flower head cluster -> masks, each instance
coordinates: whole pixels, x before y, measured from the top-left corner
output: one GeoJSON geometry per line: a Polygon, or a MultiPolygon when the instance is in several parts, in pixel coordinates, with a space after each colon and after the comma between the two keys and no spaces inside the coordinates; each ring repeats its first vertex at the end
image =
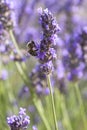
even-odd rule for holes
{"type": "Polygon", "coordinates": [[[13,48],[12,42],[10,40],[8,33],[4,30],[0,30],[0,53],[5,55],[6,54],[10,54],[13,48]]]}
{"type": "Polygon", "coordinates": [[[82,59],[82,53],[80,45],[78,43],[76,37],[78,36],[73,35],[67,40],[66,45],[67,47],[65,51],[64,52],[63,62],[66,70],[67,70],[68,74],[68,79],[72,81],[73,79],[73,81],[79,79],[83,76],[83,73],[84,65],[81,59],[82,59]]]}
{"type": "Polygon", "coordinates": [[[19,114],[17,115],[18,116],[14,115],[10,117],[7,117],[7,122],[11,129],[12,130],[23,130],[27,129],[28,125],[29,123],[30,125],[30,120],[29,116],[27,116],[25,111],[27,110],[23,108],[20,108],[19,114]]]}
{"type": "MultiPolygon", "coordinates": [[[[59,27],[56,21],[51,12],[47,9],[46,9],[42,11],[42,8],[38,9],[40,16],[40,21],[43,31],[43,36],[47,36],[45,37],[49,38],[50,41],[52,37],[52,36],[57,33],[57,32],[59,29],[59,27]]],[[[52,45],[54,44],[49,44],[52,45]]],[[[51,40],[51,42],[52,42],[52,41],[51,40]]]]}
{"type": "Polygon", "coordinates": [[[39,45],[33,42],[28,44],[28,51],[31,55],[36,56],[37,56],[37,57],[39,60],[41,64],[41,68],[42,72],[43,72],[46,74],[52,73],[50,72],[53,70],[53,66],[52,62],[56,57],[56,53],[54,47],[56,43],[56,39],[57,37],[56,33],[59,31],[59,27],[56,21],[51,12],[47,9],[46,9],[42,11],[42,8],[39,9],[40,19],[40,23],[42,27],[43,33],[42,38],[39,45]]]}
{"type": "Polygon", "coordinates": [[[0,53],[1,59],[0,59],[2,63],[7,64],[10,60],[10,59],[9,55],[12,54],[12,51],[14,47],[11,41],[10,42],[10,38],[7,31],[3,29],[1,29],[0,32],[0,53]]]}
{"type": "Polygon", "coordinates": [[[77,40],[78,38],[78,42],[81,46],[82,52],[83,57],[82,57],[84,62],[86,63],[86,67],[87,65],[87,26],[83,27],[85,28],[82,28],[81,32],[79,34],[77,40]]]}
{"type": "Polygon", "coordinates": [[[0,3],[0,54],[2,55],[2,59],[1,60],[3,60],[5,58],[7,58],[9,62],[10,58],[9,60],[9,55],[12,51],[13,49],[13,45],[11,41],[10,42],[10,38],[9,35],[8,30],[12,28],[12,23],[11,19],[10,8],[8,4],[3,0],[1,0],[0,3]]]}
{"type": "Polygon", "coordinates": [[[0,3],[0,27],[3,27],[3,29],[8,30],[11,28],[12,28],[12,23],[11,19],[10,8],[8,4],[3,0],[4,1],[1,0],[0,3]]]}

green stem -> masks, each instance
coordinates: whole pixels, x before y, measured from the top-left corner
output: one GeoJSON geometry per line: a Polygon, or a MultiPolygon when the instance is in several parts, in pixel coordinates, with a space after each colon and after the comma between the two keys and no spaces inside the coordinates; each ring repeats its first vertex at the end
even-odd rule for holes
{"type": "MultiPolygon", "coordinates": [[[[24,62],[18,63],[20,62],[15,62],[17,69],[20,75],[26,84],[29,85],[30,81],[29,83],[29,77],[28,79],[27,73],[26,66],[24,62]]],[[[19,55],[22,55],[16,40],[12,30],[10,30],[9,33],[12,41],[19,55]]],[[[30,91],[32,92],[31,88],[30,91]]]]}
{"type": "Polygon", "coordinates": [[[58,126],[56,114],[55,105],[54,100],[52,87],[50,79],[50,75],[47,75],[47,78],[48,86],[50,90],[51,101],[53,114],[54,122],[55,126],[55,130],[58,130],[58,126]]]}
{"type": "Polygon", "coordinates": [[[51,130],[50,126],[48,122],[47,118],[45,118],[45,115],[43,107],[41,102],[38,98],[37,101],[35,97],[33,100],[33,101],[36,108],[38,112],[41,117],[44,124],[46,128],[46,130],[51,130]]]}
{"type": "Polygon", "coordinates": [[[63,116],[64,122],[64,124],[67,130],[72,130],[72,128],[70,120],[66,106],[65,102],[64,95],[59,92],[60,100],[61,108],[63,116]]]}
{"type": "Polygon", "coordinates": [[[10,30],[9,33],[12,41],[16,49],[21,56],[21,53],[16,40],[15,38],[12,30],[10,30]]]}
{"type": "Polygon", "coordinates": [[[78,100],[80,107],[80,112],[84,125],[85,130],[87,130],[87,124],[86,126],[87,123],[86,118],[85,114],[86,115],[85,113],[84,106],[81,95],[78,84],[76,82],[75,84],[74,87],[75,85],[75,90],[78,100]]]}
{"type": "MultiPolygon", "coordinates": [[[[22,54],[20,50],[16,40],[12,30],[10,30],[9,33],[12,41],[19,55],[22,56],[22,54]]],[[[25,63],[23,62],[21,62],[22,69],[26,72],[27,72],[25,63]]]]}

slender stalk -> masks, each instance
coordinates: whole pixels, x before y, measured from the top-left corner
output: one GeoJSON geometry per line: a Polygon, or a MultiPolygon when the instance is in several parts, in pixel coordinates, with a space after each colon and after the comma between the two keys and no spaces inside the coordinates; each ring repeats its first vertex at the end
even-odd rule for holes
{"type": "Polygon", "coordinates": [[[47,75],[47,78],[48,86],[50,90],[51,101],[53,114],[55,127],[55,130],[58,130],[58,126],[56,114],[55,105],[54,100],[52,87],[50,79],[50,75],[47,75]]]}
{"type": "MultiPolygon", "coordinates": [[[[22,54],[20,50],[16,40],[12,30],[10,30],[9,33],[12,41],[19,55],[22,56],[22,54]]],[[[26,70],[26,66],[24,62],[21,62],[22,69],[26,72],[28,72],[26,70]]]]}
{"type": "Polygon", "coordinates": [[[81,95],[78,84],[76,82],[75,84],[74,87],[75,85],[75,90],[78,100],[80,107],[80,112],[84,125],[84,130],[87,130],[87,124],[86,126],[87,122],[85,114],[86,115],[85,113],[84,106],[81,95]]]}
{"type": "MultiPolygon", "coordinates": [[[[26,84],[29,85],[29,79],[27,75],[27,73],[26,66],[24,62],[18,63],[20,62],[15,62],[17,69],[20,75],[26,84]]],[[[22,55],[16,40],[12,30],[10,30],[9,33],[12,41],[17,51],[20,56],[22,55]]],[[[32,93],[32,90],[31,91],[32,93]]]]}
{"type": "Polygon", "coordinates": [[[12,30],[10,30],[9,33],[12,41],[16,49],[21,56],[21,53],[16,40],[15,38],[12,30]]]}
{"type": "MultiPolygon", "coordinates": [[[[63,94],[59,94],[60,96],[60,101],[62,102],[60,102],[63,116],[64,122],[64,124],[67,130],[72,130],[72,128],[70,120],[66,106],[64,96],[63,94]]],[[[59,93],[60,93],[60,92],[59,91],[59,93]]]]}
{"type": "MultiPolygon", "coordinates": [[[[0,106],[0,109],[2,113],[6,114],[6,112],[8,105],[7,107],[7,102],[8,100],[6,96],[5,98],[6,91],[5,86],[6,88],[6,84],[4,80],[0,80],[0,104],[3,104],[3,105],[0,106]],[[3,103],[4,101],[4,104],[3,103]],[[4,107],[3,108],[3,106],[4,106],[4,107]]],[[[2,71],[3,67],[3,65],[1,61],[0,62],[0,73],[2,71]]],[[[0,60],[1,58],[1,53],[0,55],[0,60]]],[[[0,114],[1,114],[1,113],[0,112],[0,114]]],[[[3,116],[4,118],[4,115],[3,116]]]]}
{"type": "Polygon", "coordinates": [[[36,108],[43,121],[44,125],[45,123],[46,130],[51,130],[50,126],[48,122],[47,118],[45,118],[44,110],[41,102],[38,98],[37,101],[35,97],[33,100],[33,101],[36,108]]]}

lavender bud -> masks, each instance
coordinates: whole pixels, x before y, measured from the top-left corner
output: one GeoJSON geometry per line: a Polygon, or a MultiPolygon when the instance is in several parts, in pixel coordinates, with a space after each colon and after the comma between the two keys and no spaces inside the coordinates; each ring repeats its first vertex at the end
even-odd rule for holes
{"type": "Polygon", "coordinates": [[[44,35],[48,37],[49,36],[53,35],[54,34],[58,31],[60,30],[59,26],[58,26],[56,21],[53,17],[53,16],[49,10],[47,9],[46,8],[43,12],[41,11],[40,17],[40,21],[43,31],[44,35]]]}
{"type": "Polygon", "coordinates": [[[85,62],[87,66],[87,26],[85,26],[81,31],[77,38],[80,45],[81,45],[82,53],[83,57],[82,57],[84,62],[85,62]]]}
{"type": "Polygon", "coordinates": [[[0,23],[2,24],[3,28],[7,30],[11,29],[13,25],[11,20],[11,16],[10,11],[11,13],[9,5],[5,2],[2,2],[1,0],[0,5],[0,23]]]}
{"type": "Polygon", "coordinates": [[[27,116],[25,112],[27,110],[24,108],[20,108],[19,114],[17,115],[18,116],[14,115],[10,117],[7,117],[7,122],[11,129],[12,130],[23,130],[27,129],[28,125],[29,123],[30,125],[30,120],[29,116],[27,116]]]}
{"type": "Polygon", "coordinates": [[[52,61],[49,61],[49,62],[42,64],[40,68],[43,73],[47,75],[51,73],[52,73],[53,69],[53,66],[52,61]]]}
{"type": "Polygon", "coordinates": [[[83,73],[84,66],[82,62],[82,53],[81,48],[78,42],[77,43],[77,39],[75,35],[74,35],[72,36],[71,36],[67,42],[67,50],[64,55],[65,55],[64,58],[63,62],[65,62],[64,65],[66,67],[65,70],[67,70],[68,78],[69,80],[74,81],[75,81],[81,78],[83,76],[82,72],[83,73]],[[66,61],[67,59],[67,63],[66,61]]]}
{"type": "Polygon", "coordinates": [[[44,52],[41,51],[38,55],[39,59],[39,60],[41,63],[45,63],[52,60],[56,58],[56,53],[54,49],[52,48],[50,48],[50,49],[44,52]]]}

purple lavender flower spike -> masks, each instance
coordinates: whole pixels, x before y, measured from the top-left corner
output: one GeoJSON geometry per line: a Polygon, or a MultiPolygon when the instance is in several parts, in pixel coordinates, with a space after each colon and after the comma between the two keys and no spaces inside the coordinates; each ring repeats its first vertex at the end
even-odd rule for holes
{"type": "Polygon", "coordinates": [[[75,81],[80,79],[83,75],[83,71],[85,66],[82,60],[83,55],[82,57],[82,51],[80,45],[77,41],[77,36],[73,35],[68,39],[66,45],[67,43],[67,47],[66,50],[67,50],[64,54],[63,60],[64,66],[67,72],[68,79],[71,81],[75,81]]]}
{"type": "Polygon", "coordinates": [[[41,68],[42,72],[44,72],[46,74],[50,74],[53,70],[53,66],[52,62],[56,57],[56,53],[54,47],[54,46],[57,44],[53,42],[56,42],[55,38],[55,34],[56,36],[57,38],[57,33],[60,29],[57,23],[55,18],[53,16],[51,12],[47,9],[46,9],[42,11],[41,7],[39,10],[40,18],[40,23],[42,27],[43,32],[43,36],[40,43],[40,49],[38,57],[40,61],[42,64],[41,63],[41,68]]]}
{"type": "Polygon", "coordinates": [[[46,9],[42,11],[41,7],[40,9],[37,10],[39,10],[40,18],[40,22],[44,33],[49,35],[56,34],[56,32],[60,30],[59,26],[58,25],[51,12],[46,8],[46,9]]]}
{"type": "Polygon", "coordinates": [[[85,28],[84,26],[79,34],[78,33],[77,40],[81,47],[82,53],[82,58],[84,59],[82,59],[86,66],[87,66],[87,26],[85,26],[85,28]]]}
{"type": "Polygon", "coordinates": [[[0,22],[5,30],[8,30],[12,28],[13,26],[13,24],[11,20],[10,8],[8,4],[4,1],[0,1],[0,22]]]}
{"type": "Polygon", "coordinates": [[[14,115],[10,117],[7,117],[7,122],[11,129],[12,130],[23,130],[27,129],[27,128],[30,123],[30,117],[26,115],[25,111],[27,110],[24,108],[20,108],[19,114],[17,115],[18,116],[14,115]]]}
{"type": "Polygon", "coordinates": [[[40,67],[42,72],[46,74],[50,74],[51,73],[53,69],[53,65],[52,62],[56,57],[56,52],[54,48],[55,44],[56,46],[57,39],[56,41],[57,37],[57,33],[60,29],[57,23],[55,18],[54,18],[52,14],[48,9],[42,10],[42,8],[39,8],[38,11],[40,15],[40,23],[43,31],[42,36],[42,38],[40,42],[40,45],[38,46],[33,42],[30,43],[32,44],[28,44],[28,51],[32,56],[36,56],[41,64],[40,67]]]}

